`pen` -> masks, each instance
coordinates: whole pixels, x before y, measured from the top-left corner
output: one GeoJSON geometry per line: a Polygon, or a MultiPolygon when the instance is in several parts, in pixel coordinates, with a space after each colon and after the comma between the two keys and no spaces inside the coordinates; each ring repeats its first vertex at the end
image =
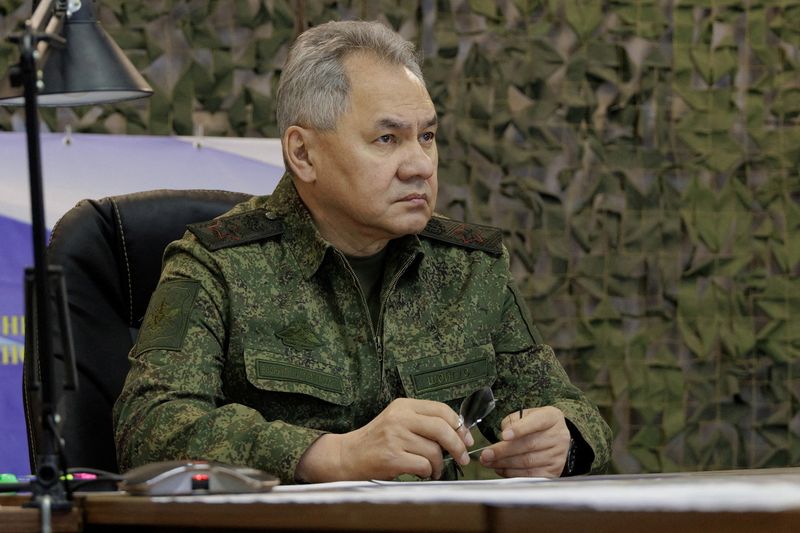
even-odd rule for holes
{"type": "Polygon", "coordinates": [[[523,409],[522,405],[519,409],[519,418],[522,419],[523,417],[523,409]]]}

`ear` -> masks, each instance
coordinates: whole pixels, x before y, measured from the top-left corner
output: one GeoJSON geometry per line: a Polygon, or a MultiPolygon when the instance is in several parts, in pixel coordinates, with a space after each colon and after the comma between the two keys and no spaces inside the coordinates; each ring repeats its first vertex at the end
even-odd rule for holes
{"type": "Polygon", "coordinates": [[[310,183],[316,180],[316,176],[315,169],[310,156],[310,147],[313,143],[314,139],[314,131],[294,125],[286,129],[283,138],[283,145],[284,159],[292,174],[303,182],[310,183]]]}

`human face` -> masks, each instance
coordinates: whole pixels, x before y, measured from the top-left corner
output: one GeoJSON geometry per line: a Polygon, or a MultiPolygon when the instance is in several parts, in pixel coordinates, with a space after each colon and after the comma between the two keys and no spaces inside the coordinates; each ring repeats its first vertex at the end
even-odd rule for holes
{"type": "Polygon", "coordinates": [[[388,64],[369,54],[354,54],[343,60],[351,88],[349,106],[339,119],[334,130],[326,132],[314,132],[314,142],[309,145],[309,157],[313,165],[315,178],[303,195],[321,234],[335,245],[347,253],[363,255],[379,250],[389,239],[420,232],[432,215],[436,201],[438,156],[435,138],[437,123],[435,108],[423,83],[403,66],[388,64]]]}

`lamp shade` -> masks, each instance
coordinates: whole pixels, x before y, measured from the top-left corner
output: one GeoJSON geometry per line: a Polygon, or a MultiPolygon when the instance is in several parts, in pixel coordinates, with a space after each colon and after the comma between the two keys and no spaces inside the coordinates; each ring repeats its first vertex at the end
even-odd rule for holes
{"type": "MultiPolygon", "coordinates": [[[[38,90],[38,106],[75,106],[108,103],[150,96],[153,91],[115,42],[111,39],[98,22],[94,14],[93,0],[83,0],[81,8],[65,20],[61,34],[67,42],[64,46],[51,45],[46,55],[43,70],[43,87],[38,90]]],[[[23,87],[12,87],[7,78],[0,87],[0,105],[24,105],[23,87]]]]}

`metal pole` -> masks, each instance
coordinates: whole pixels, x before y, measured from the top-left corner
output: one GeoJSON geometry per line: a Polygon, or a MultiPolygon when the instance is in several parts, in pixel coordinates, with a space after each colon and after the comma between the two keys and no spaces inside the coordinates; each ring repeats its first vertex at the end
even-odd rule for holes
{"type": "Polygon", "coordinates": [[[57,430],[58,424],[55,401],[57,396],[54,367],[49,269],[47,259],[45,213],[41,161],[40,138],[37,95],[39,78],[37,66],[37,53],[38,37],[29,23],[22,36],[21,45],[20,72],[24,89],[26,130],[31,204],[33,254],[34,258],[33,311],[28,313],[34,321],[27,333],[33,335],[33,348],[38,357],[41,376],[40,398],[41,406],[42,450],[37,463],[36,481],[33,486],[34,491],[33,502],[47,501],[55,509],[70,508],[62,481],[59,455],[60,445],[57,430]]]}

